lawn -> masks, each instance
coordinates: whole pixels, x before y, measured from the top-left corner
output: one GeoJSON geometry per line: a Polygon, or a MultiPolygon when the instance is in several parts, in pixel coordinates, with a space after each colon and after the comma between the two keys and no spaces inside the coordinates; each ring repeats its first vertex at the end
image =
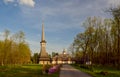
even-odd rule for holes
{"type": "Polygon", "coordinates": [[[93,67],[89,66],[79,65],[74,64],[76,65],[71,65],[74,67],[78,69],[91,75],[94,77],[120,77],[120,70],[117,69],[113,67],[103,66],[91,66],[93,67]]]}
{"type": "Polygon", "coordinates": [[[59,72],[53,73],[55,74],[42,74],[42,66],[37,64],[32,65],[34,64],[30,65],[26,65],[18,66],[0,66],[0,77],[59,77],[59,72]]]}

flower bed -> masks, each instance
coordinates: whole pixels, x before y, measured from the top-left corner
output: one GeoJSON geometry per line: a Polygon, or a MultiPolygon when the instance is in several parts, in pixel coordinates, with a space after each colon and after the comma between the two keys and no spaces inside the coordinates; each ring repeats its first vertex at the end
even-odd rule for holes
{"type": "Polygon", "coordinates": [[[59,72],[61,65],[54,65],[52,66],[48,65],[44,65],[42,68],[42,73],[45,74],[52,74],[58,72],[59,72]]]}
{"type": "Polygon", "coordinates": [[[50,69],[49,67],[49,72],[47,73],[51,74],[59,71],[61,66],[62,65],[56,65],[52,66],[50,69]]]}

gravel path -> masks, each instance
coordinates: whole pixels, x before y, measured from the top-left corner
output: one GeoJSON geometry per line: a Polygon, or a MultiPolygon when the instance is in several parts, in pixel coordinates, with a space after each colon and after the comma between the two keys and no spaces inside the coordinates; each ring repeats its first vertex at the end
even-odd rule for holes
{"type": "Polygon", "coordinates": [[[69,65],[64,65],[61,67],[60,76],[58,77],[93,77],[83,72],[81,72],[81,71],[76,69],[69,65]]]}

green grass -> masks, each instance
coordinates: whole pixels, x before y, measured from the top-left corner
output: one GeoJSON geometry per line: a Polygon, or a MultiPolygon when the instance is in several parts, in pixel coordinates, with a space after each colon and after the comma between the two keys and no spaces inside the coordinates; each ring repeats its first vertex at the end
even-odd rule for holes
{"type": "Polygon", "coordinates": [[[0,66],[0,77],[59,77],[59,72],[57,72],[53,74],[42,74],[42,66],[37,64],[32,65],[34,64],[32,64],[30,65],[16,66],[0,66]]]}
{"type": "MultiPolygon", "coordinates": [[[[94,66],[90,67],[92,66],[87,66],[87,68],[80,67],[82,66],[80,65],[71,65],[78,69],[91,75],[94,77],[120,77],[120,70],[115,69],[114,67],[102,66],[94,66]],[[107,72],[107,74],[105,75],[100,73],[102,72],[107,72]]],[[[85,67],[86,67],[86,66],[85,65],[85,67]]]]}

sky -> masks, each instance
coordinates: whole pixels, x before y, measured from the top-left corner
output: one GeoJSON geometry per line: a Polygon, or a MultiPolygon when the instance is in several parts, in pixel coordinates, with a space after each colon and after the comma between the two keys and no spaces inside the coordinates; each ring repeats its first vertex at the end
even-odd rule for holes
{"type": "Polygon", "coordinates": [[[11,31],[11,34],[13,34],[19,31],[23,31],[25,34],[26,41],[27,41],[29,45],[32,52],[33,53],[39,53],[40,51],[41,32],[42,27],[42,23],[44,23],[45,33],[45,38],[47,42],[47,44],[46,48],[48,53],[55,52],[62,52],[63,49],[68,49],[71,44],[73,43],[75,36],[79,33],[84,31],[84,26],[83,28],[82,24],[87,18],[88,17],[99,16],[105,18],[109,18],[110,16],[111,15],[107,13],[104,11],[110,7],[114,7],[120,4],[120,0],[0,0],[0,40],[4,39],[3,38],[3,31],[7,29],[11,31]]]}

